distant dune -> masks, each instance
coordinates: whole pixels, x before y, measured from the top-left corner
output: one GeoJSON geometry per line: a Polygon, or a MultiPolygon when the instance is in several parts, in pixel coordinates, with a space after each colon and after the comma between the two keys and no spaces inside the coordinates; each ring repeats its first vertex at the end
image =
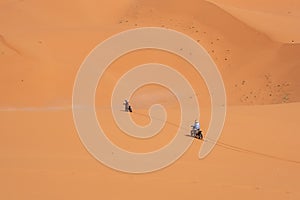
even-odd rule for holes
{"type": "MultiPolygon", "coordinates": [[[[174,29],[189,35],[205,47],[219,67],[224,79],[226,85],[226,89],[230,95],[228,97],[230,104],[267,104],[291,102],[297,102],[300,100],[299,89],[299,82],[296,77],[300,74],[300,62],[297,56],[300,50],[296,40],[290,32],[300,31],[294,25],[289,32],[279,29],[280,34],[284,34],[290,38],[290,44],[283,43],[274,39],[267,31],[262,31],[251,26],[240,20],[239,16],[234,15],[221,7],[205,1],[198,1],[188,0],[184,6],[178,1],[144,1],[137,3],[136,8],[130,10],[123,18],[120,22],[124,28],[130,28],[148,26],[159,26],[174,29]]],[[[261,25],[265,24],[269,24],[262,21],[261,25]]],[[[268,32],[276,34],[273,30],[268,32]]],[[[261,22],[258,16],[257,21],[261,22]]],[[[273,21],[277,21],[275,16],[273,21]]]]}

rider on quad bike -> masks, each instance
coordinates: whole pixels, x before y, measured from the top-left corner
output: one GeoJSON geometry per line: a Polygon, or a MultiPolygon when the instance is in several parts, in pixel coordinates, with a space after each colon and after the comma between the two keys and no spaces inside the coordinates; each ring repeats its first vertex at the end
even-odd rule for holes
{"type": "Polygon", "coordinates": [[[192,127],[191,134],[192,137],[197,137],[195,138],[201,139],[203,138],[202,131],[200,129],[200,125],[199,121],[195,120],[194,125],[190,126],[192,127]]]}
{"type": "Polygon", "coordinates": [[[128,100],[125,100],[123,104],[125,107],[125,112],[132,112],[132,109],[130,105],[128,100]]]}

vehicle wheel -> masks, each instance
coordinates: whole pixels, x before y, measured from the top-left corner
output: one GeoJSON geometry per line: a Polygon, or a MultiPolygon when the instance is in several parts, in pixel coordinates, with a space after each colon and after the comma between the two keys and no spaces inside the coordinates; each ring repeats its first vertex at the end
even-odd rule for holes
{"type": "Polygon", "coordinates": [[[199,139],[202,140],[203,138],[202,132],[200,130],[199,132],[199,139]]]}
{"type": "Polygon", "coordinates": [[[192,129],[191,133],[191,137],[195,137],[194,132],[192,129]]]}

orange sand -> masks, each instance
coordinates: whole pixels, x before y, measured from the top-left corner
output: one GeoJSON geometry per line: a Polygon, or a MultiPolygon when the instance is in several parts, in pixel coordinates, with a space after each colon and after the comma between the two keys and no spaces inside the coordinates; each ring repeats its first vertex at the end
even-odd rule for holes
{"type": "MultiPolygon", "coordinates": [[[[185,1],[175,0],[154,1],[148,0],[120,0],[110,3],[106,1],[41,1],[23,0],[17,1],[1,0],[0,5],[0,145],[0,199],[201,199],[300,199],[300,138],[298,125],[300,109],[300,87],[298,79],[300,74],[300,25],[300,3],[295,1],[251,1],[189,0],[185,1]],[[218,144],[207,158],[198,160],[198,152],[203,141],[195,140],[189,150],[176,162],[169,167],[156,172],[138,175],[119,172],[106,167],[94,159],[86,150],[79,139],[73,122],[71,106],[73,84],[78,70],[84,59],[95,46],[112,35],[124,30],[148,26],[156,26],[174,29],[190,36],[201,44],[209,53],[219,68],[225,84],[228,101],[228,108],[225,126],[218,144]]],[[[201,110],[201,122],[204,133],[207,131],[210,118],[210,98],[206,87],[201,77],[193,76],[193,70],[190,65],[174,55],[154,50],[143,50],[131,53],[117,60],[105,74],[99,85],[96,98],[97,114],[101,122],[108,127],[115,126],[111,116],[105,115],[110,105],[110,93],[115,83],[125,71],[137,65],[146,62],[158,62],[172,66],[185,75],[201,96],[197,96],[201,110]]],[[[168,113],[168,121],[176,124],[179,119],[178,102],[167,89],[155,86],[148,86],[137,91],[131,100],[137,112],[145,114],[153,102],[164,104],[168,113]]],[[[130,138],[114,128],[114,132],[107,136],[115,143],[128,150],[140,152],[154,150],[162,146],[173,137],[177,127],[167,125],[160,134],[146,141],[130,138]]],[[[132,117],[138,124],[147,124],[150,118],[132,113],[132,117]]]]}

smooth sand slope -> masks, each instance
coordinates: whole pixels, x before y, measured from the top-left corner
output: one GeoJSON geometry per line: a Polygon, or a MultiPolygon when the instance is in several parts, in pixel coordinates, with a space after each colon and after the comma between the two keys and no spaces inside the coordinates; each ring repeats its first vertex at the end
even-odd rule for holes
{"type": "Polygon", "coordinates": [[[299,43],[300,36],[299,31],[299,21],[298,19],[300,15],[299,9],[300,7],[298,2],[292,0],[288,1],[274,1],[268,0],[263,2],[259,1],[238,2],[230,0],[208,0],[215,4],[255,29],[265,33],[274,40],[285,43],[299,43]]]}
{"type": "MultiPolygon", "coordinates": [[[[45,1],[4,1],[0,1],[0,137],[0,199],[197,199],[300,199],[300,177],[299,130],[298,125],[300,109],[300,90],[299,86],[300,64],[299,28],[295,28],[299,21],[300,4],[295,1],[252,1],[244,2],[211,0],[207,1],[191,0],[159,1],[143,0],[139,1],[121,0],[110,3],[106,1],[65,1],[61,2],[45,1]],[[147,26],[155,26],[174,29],[190,36],[204,47],[218,66],[224,81],[228,102],[227,118],[221,137],[211,154],[203,160],[198,160],[198,153],[203,141],[195,140],[189,150],[174,164],[157,172],[139,175],[122,173],[108,168],[94,159],[83,146],[76,131],[72,116],[72,90],[77,71],[84,59],[95,46],[112,35],[124,30],[147,26]]],[[[173,67],[189,80],[197,95],[186,99],[197,98],[201,112],[200,123],[205,134],[210,122],[210,98],[203,79],[197,75],[191,65],[176,55],[156,50],[142,50],[127,54],[114,62],[106,72],[99,83],[96,96],[97,115],[108,136],[114,143],[127,150],[137,152],[153,151],[163,146],[175,136],[180,119],[180,111],[178,101],[168,89],[157,85],[149,85],[138,89],[130,100],[134,109],[131,118],[141,126],[149,123],[148,108],[156,103],[164,106],[168,115],[166,125],[159,134],[147,140],[135,139],[124,134],[116,125],[112,117],[110,99],[113,88],[122,75],[135,66],[150,62],[162,63],[173,67]]]]}

